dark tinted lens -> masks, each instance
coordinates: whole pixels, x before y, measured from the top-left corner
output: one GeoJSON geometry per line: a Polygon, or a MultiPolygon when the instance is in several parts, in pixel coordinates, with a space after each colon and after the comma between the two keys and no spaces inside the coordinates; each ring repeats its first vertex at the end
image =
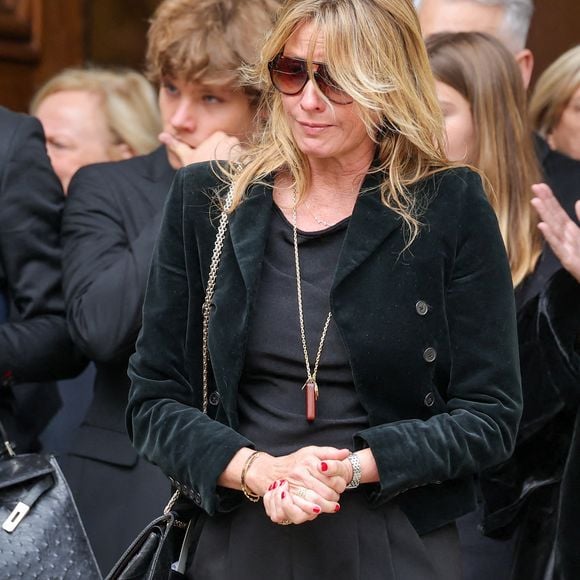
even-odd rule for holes
{"type": "Polygon", "coordinates": [[[308,76],[305,62],[300,60],[286,57],[280,55],[270,64],[270,74],[272,82],[277,90],[288,95],[294,95],[300,92],[307,82],[308,76]]]}
{"type": "Polygon", "coordinates": [[[329,74],[324,64],[320,64],[314,75],[320,90],[329,100],[338,104],[347,104],[352,102],[352,98],[348,94],[338,87],[329,74]]]}

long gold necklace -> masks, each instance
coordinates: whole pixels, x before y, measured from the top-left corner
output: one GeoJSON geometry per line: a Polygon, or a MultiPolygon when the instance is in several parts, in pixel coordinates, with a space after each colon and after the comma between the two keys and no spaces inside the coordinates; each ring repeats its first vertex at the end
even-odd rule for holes
{"type": "Polygon", "coordinates": [[[292,211],[293,221],[293,238],[295,262],[297,293],[300,329],[307,379],[302,388],[305,392],[306,406],[306,417],[309,422],[315,421],[316,415],[316,403],[319,395],[319,391],[316,379],[320,359],[332,314],[329,310],[329,312],[324,325],[313,369],[311,369],[306,340],[302,300],[301,278],[300,265],[298,251],[297,228],[297,197],[294,190],[292,211]]]}

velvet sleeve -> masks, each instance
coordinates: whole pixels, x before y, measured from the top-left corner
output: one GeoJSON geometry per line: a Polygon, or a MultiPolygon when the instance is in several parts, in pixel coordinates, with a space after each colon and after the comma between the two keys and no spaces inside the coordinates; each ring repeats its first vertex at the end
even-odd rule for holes
{"type": "MultiPolygon", "coordinates": [[[[190,200],[183,202],[184,191],[191,192],[191,182],[185,181],[181,169],[173,183],[166,205],[159,238],[153,255],[143,312],[143,325],[138,339],[136,353],[130,358],[129,373],[132,382],[127,413],[128,430],[134,445],[143,456],[160,467],[167,475],[185,486],[198,505],[210,514],[233,507],[241,494],[217,487],[217,480],[237,451],[243,447],[253,447],[252,443],[227,426],[207,416],[200,410],[202,397],[201,372],[201,306],[205,295],[199,255],[202,249],[194,237],[184,238],[185,220],[184,205],[188,206],[189,216],[196,212],[190,200]]],[[[189,229],[195,229],[197,238],[207,238],[203,247],[210,253],[215,239],[215,229],[210,224],[207,199],[202,193],[197,212],[206,227],[189,224],[189,229]]]]}
{"type": "Polygon", "coordinates": [[[445,306],[450,344],[450,375],[446,398],[446,411],[425,420],[405,420],[371,427],[359,433],[356,439],[358,447],[370,446],[376,461],[380,479],[376,500],[380,502],[413,488],[474,474],[507,458],[513,449],[522,407],[514,298],[510,272],[504,247],[495,215],[484,195],[479,177],[475,174],[466,174],[467,186],[457,199],[460,207],[453,234],[455,250],[451,273],[445,289],[445,306]]]}

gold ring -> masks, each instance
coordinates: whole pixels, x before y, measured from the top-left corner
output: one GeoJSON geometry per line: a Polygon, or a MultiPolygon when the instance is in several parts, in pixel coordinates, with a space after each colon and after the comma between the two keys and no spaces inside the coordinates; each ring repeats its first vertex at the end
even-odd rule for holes
{"type": "Polygon", "coordinates": [[[292,522],[289,520],[287,519],[282,521],[281,520],[280,525],[286,526],[291,524],[292,522]]]}
{"type": "Polygon", "coordinates": [[[297,487],[294,493],[296,496],[306,500],[306,492],[309,490],[307,490],[303,487],[297,487]]]}

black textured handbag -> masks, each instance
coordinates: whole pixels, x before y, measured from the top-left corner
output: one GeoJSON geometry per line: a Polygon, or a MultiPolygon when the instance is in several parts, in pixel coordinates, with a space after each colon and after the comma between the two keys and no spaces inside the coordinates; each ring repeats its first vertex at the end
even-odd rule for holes
{"type": "Polygon", "coordinates": [[[100,580],[101,575],[67,483],[54,457],[37,454],[16,455],[0,422],[0,435],[2,439],[0,453],[0,543],[0,577],[8,579],[25,578],[29,580],[71,580],[75,579],[100,580]]]}

